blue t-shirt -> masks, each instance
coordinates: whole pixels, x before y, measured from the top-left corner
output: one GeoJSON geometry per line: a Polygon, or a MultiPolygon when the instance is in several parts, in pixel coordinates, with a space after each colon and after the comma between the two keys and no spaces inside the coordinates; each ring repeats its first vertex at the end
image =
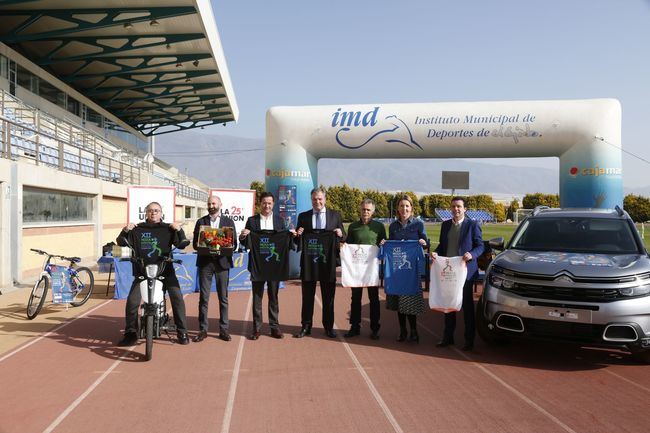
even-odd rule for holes
{"type": "Polygon", "coordinates": [[[386,295],[417,295],[420,291],[420,270],[421,265],[424,261],[424,256],[422,247],[419,242],[414,240],[406,241],[392,241],[388,240],[381,246],[379,258],[383,260],[384,282],[384,287],[386,295]]]}

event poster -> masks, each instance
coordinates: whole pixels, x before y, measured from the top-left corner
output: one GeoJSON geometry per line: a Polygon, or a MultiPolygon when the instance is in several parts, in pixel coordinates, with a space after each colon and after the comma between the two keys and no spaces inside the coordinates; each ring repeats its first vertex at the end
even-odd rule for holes
{"type": "Polygon", "coordinates": [[[52,293],[52,303],[69,303],[73,301],[73,294],[71,289],[68,270],[65,266],[51,265],[50,269],[51,271],[52,293]]]}
{"type": "Polygon", "coordinates": [[[162,221],[169,223],[175,222],[175,202],[176,192],[175,187],[151,186],[129,186],[127,189],[127,223],[138,224],[145,221],[146,217],[145,207],[152,202],[158,202],[162,208],[162,221]]]}
{"type": "Polygon", "coordinates": [[[234,222],[237,233],[241,233],[248,218],[254,215],[255,211],[255,190],[227,189],[211,189],[209,195],[219,197],[222,203],[221,210],[221,215],[230,217],[234,222]]]}
{"type": "Polygon", "coordinates": [[[286,229],[295,229],[297,222],[296,190],[297,190],[296,185],[280,185],[278,189],[278,212],[285,222],[286,229]]]}

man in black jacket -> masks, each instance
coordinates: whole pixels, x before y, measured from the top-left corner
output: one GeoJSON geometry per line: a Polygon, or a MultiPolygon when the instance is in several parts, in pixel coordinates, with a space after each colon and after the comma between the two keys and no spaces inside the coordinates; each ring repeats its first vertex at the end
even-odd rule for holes
{"type": "MultiPolygon", "coordinates": [[[[261,213],[248,218],[245,228],[240,235],[240,242],[244,242],[250,232],[271,231],[277,232],[286,230],[283,218],[277,214],[273,212],[274,200],[273,194],[269,192],[263,192],[260,196],[260,203],[261,213]]],[[[278,316],[279,312],[278,294],[279,288],[279,280],[266,280],[268,296],[268,307],[269,325],[271,329],[271,337],[279,339],[283,338],[283,335],[279,328],[278,316]]],[[[253,274],[251,277],[253,296],[253,331],[250,337],[251,340],[257,340],[260,335],[260,331],[262,324],[262,303],[265,281],[253,281],[253,274]]],[[[252,260],[249,256],[249,272],[251,269],[252,260]]]]}
{"type": "MultiPolygon", "coordinates": [[[[193,342],[199,342],[207,338],[208,324],[208,307],[212,278],[215,277],[218,297],[220,314],[219,325],[219,338],[224,341],[230,341],[228,313],[228,293],[229,269],[233,267],[232,255],[218,255],[214,253],[200,254],[196,258],[199,272],[200,293],[199,306],[199,333],[193,338],[193,342]]],[[[219,197],[213,195],[207,201],[208,214],[196,221],[193,236],[193,248],[197,250],[200,230],[201,226],[210,226],[214,228],[233,227],[233,251],[237,246],[237,236],[233,220],[221,214],[221,201],[219,197]]]]}
{"type": "MultiPolygon", "coordinates": [[[[152,202],[145,207],[146,221],[137,225],[130,223],[124,227],[117,239],[117,244],[121,246],[129,246],[133,248],[136,257],[144,258],[145,264],[155,264],[159,256],[169,256],[172,245],[183,248],[181,243],[186,240],[185,235],[180,225],[175,223],[169,224],[162,222],[162,206],[156,202],[152,202]]],[[[165,268],[163,286],[169,296],[172,307],[174,320],[177,331],[178,342],[184,345],[189,343],[187,332],[185,309],[185,305],[173,266],[171,264],[165,268]]],[[[141,299],[138,279],[135,279],[128,296],[125,309],[125,331],[123,339],[117,344],[120,346],[131,346],[137,343],[138,337],[138,319],[137,314],[141,299]]]]}
{"type": "MultiPolygon", "coordinates": [[[[320,188],[314,188],[311,192],[312,209],[299,214],[295,234],[298,238],[306,231],[320,230],[332,231],[339,241],[345,241],[345,233],[340,213],[325,207],[326,200],[325,191],[320,188]]],[[[337,334],[333,329],[334,321],[334,303],[336,283],[334,275],[334,281],[327,279],[320,279],[320,283],[322,299],[322,321],[327,337],[336,338],[337,334]]],[[[306,281],[304,277],[304,269],[302,269],[302,304],[301,317],[302,329],[293,337],[301,338],[311,333],[316,285],[316,281],[306,281]]],[[[303,249],[302,254],[307,254],[303,249]]]]}

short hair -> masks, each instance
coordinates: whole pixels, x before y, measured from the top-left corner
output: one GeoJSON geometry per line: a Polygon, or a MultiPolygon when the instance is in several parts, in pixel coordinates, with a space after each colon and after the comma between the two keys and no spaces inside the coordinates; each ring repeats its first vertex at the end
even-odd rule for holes
{"type": "Polygon", "coordinates": [[[360,208],[361,207],[365,205],[371,205],[373,208],[374,209],[376,208],[375,204],[373,200],[369,198],[364,198],[360,204],[360,208]]]}
{"type": "Polygon", "coordinates": [[[273,201],[275,201],[274,196],[271,192],[265,191],[261,193],[259,197],[259,201],[261,204],[261,202],[264,198],[271,197],[273,201]]]}
{"type": "Polygon", "coordinates": [[[324,189],[320,187],[315,187],[317,188],[313,188],[310,193],[310,196],[313,196],[314,194],[321,193],[324,195],[322,196],[326,196],[326,193],[324,189]]]}
{"type": "Polygon", "coordinates": [[[463,207],[466,207],[466,199],[463,197],[460,196],[456,196],[452,198],[450,202],[451,203],[455,201],[462,201],[463,203],[463,207]]]}
{"type": "Polygon", "coordinates": [[[157,205],[162,211],[162,207],[159,202],[154,201],[152,202],[151,202],[145,207],[145,211],[149,209],[151,205],[157,205]]]}

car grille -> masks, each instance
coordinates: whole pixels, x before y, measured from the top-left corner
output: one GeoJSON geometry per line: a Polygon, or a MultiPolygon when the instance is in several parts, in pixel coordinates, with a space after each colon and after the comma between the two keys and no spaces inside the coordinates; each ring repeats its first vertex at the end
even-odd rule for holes
{"type": "Polygon", "coordinates": [[[571,301],[584,302],[610,302],[625,298],[619,294],[618,290],[613,288],[599,289],[592,288],[586,289],[582,288],[549,286],[531,284],[515,283],[513,288],[500,288],[503,290],[514,293],[520,296],[531,298],[571,301]]]}

